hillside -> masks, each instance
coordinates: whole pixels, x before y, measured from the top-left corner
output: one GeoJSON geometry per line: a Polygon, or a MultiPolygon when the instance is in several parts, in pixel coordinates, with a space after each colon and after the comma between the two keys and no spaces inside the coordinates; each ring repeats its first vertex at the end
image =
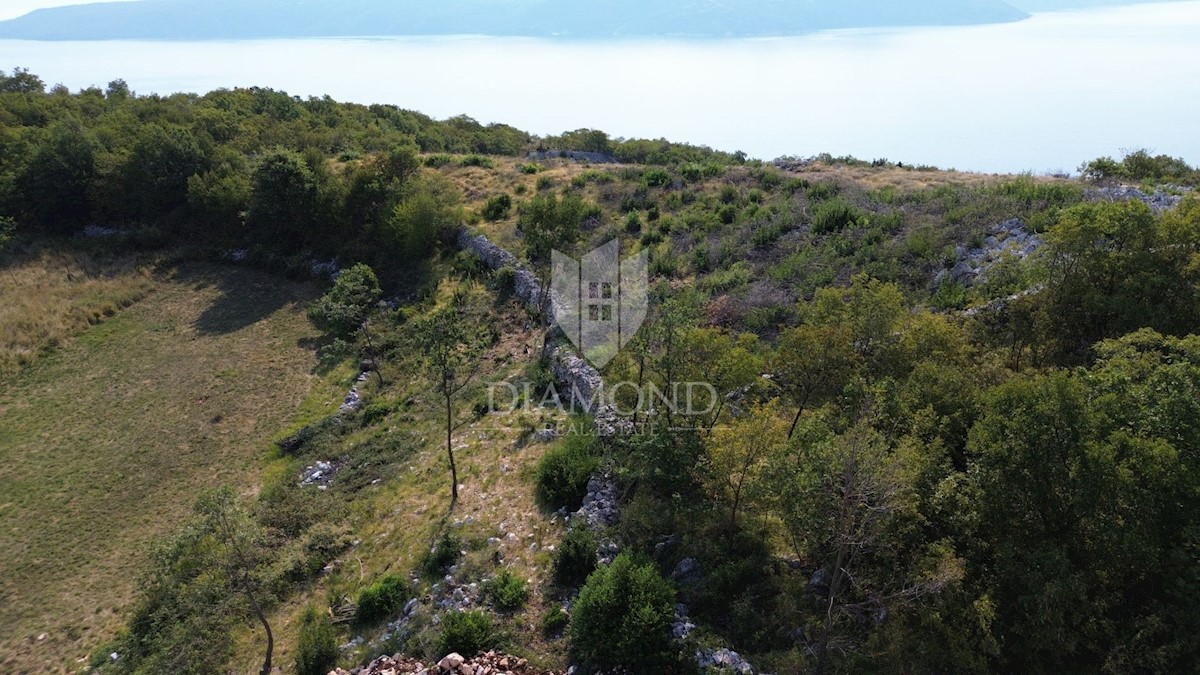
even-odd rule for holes
{"type": "Polygon", "coordinates": [[[1200,171],[1177,158],[1140,151],[1085,162],[1079,176],[985,175],[824,154],[771,161],[663,140],[615,139],[593,128],[544,137],[463,117],[440,121],[392,106],[347,104],[259,88],[162,97],[132,95],[121,82],[79,92],[49,91],[32,73],[0,77],[0,118],[10,121],[0,151],[0,288],[32,299],[10,304],[0,428],[0,557],[5,673],[84,668],[97,675],[366,672],[407,674],[457,654],[516,672],[741,673],[1179,673],[1199,662],[1200,505],[1200,171]],[[630,341],[580,353],[563,327],[572,318],[623,323],[644,292],[648,313],[630,341]],[[621,271],[557,275],[616,241],[621,271]]]}
{"type": "Polygon", "coordinates": [[[0,24],[0,37],[45,40],[159,39],[189,40],[305,37],[475,34],[479,35],[584,38],[620,36],[768,36],[801,34],[824,29],[894,26],[974,24],[1020,20],[1027,15],[1000,0],[938,0],[931,2],[868,0],[799,2],[794,0],[754,0],[734,4],[707,0],[673,0],[669,2],[534,0],[450,0],[446,2],[355,0],[351,2],[279,0],[243,2],[236,0],[141,0],[46,9],[0,24]]]}

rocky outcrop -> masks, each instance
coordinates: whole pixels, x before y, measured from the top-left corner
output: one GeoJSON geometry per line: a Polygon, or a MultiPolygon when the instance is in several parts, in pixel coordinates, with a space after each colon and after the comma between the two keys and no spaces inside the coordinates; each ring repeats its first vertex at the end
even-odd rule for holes
{"type": "Polygon", "coordinates": [[[969,285],[986,281],[988,270],[1008,255],[1022,261],[1042,247],[1043,241],[1040,236],[1026,230],[1025,222],[1020,219],[1010,219],[993,226],[981,246],[972,248],[960,243],[956,248],[956,261],[950,270],[940,270],[934,280],[935,289],[948,280],[958,283],[969,285]]]}
{"type": "Polygon", "coordinates": [[[436,663],[427,665],[421,661],[398,654],[391,656],[381,656],[363,667],[346,670],[340,668],[330,671],[329,675],[560,675],[559,672],[540,669],[532,666],[523,658],[515,657],[492,651],[468,658],[456,653],[448,654],[436,663]]]}
{"type": "Polygon", "coordinates": [[[1153,194],[1148,194],[1140,189],[1128,186],[1117,186],[1090,189],[1085,194],[1085,199],[1092,201],[1125,201],[1136,200],[1144,202],[1157,214],[1171,209],[1178,205],[1183,199],[1182,195],[1173,194],[1157,188],[1153,194]]]}

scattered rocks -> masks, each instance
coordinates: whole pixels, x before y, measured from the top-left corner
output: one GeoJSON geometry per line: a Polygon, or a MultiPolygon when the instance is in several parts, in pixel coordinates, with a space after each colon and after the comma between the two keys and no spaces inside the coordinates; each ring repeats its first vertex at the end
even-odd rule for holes
{"type": "MultiPolygon", "coordinates": [[[[350,414],[359,410],[363,407],[364,402],[356,384],[349,390],[342,404],[339,408],[339,415],[343,415],[350,414]]],[[[359,375],[356,382],[361,383],[366,381],[370,375],[369,371],[363,370],[359,375]]]]}
{"type": "Polygon", "coordinates": [[[970,284],[986,281],[987,271],[1007,255],[1020,260],[1026,259],[1042,246],[1043,240],[1039,235],[1026,231],[1024,220],[1010,219],[992,227],[982,246],[973,248],[961,244],[956,247],[957,260],[951,269],[940,271],[934,279],[934,286],[938,287],[948,279],[957,283],[970,284]]]}
{"type": "Polygon", "coordinates": [[[675,617],[672,631],[675,639],[681,642],[686,639],[697,626],[689,620],[687,605],[682,604],[676,604],[675,617]]]}
{"type": "Polygon", "coordinates": [[[301,474],[301,486],[317,485],[323,487],[327,487],[336,471],[337,467],[333,462],[319,461],[313,465],[307,466],[301,474]]]}
{"type": "Polygon", "coordinates": [[[1093,201],[1124,201],[1137,200],[1147,204],[1157,214],[1171,209],[1178,205],[1183,199],[1183,195],[1174,195],[1157,188],[1153,194],[1148,194],[1137,188],[1126,186],[1091,188],[1085,194],[1085,199],[1093,201]]]}
{"type": "Polygon", "coordinates": [[[719,649],[708,649],[698,650],[695,655],[697,664],[703,673],[708,668],[722,669],[743,675],[754,675],[756,671],[751,664],[741,657],[738,653],[724,648],[719,649]]]}
{"type": "Polygon", "coordinates": [[[405,657],[400,654],[379,657],[364,667],[349,671],[340,668],[330,671],[329,675],[565,675],[536,668],[530,665],[527,660],[492,651],[470,658],[454,653],[448,654],[433,665],[427,665],[416,659],[405,657]]]}

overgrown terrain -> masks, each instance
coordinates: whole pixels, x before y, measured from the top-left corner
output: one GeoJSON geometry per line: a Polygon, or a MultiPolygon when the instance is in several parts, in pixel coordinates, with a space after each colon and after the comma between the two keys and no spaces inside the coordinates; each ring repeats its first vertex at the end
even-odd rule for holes
{"type": "MultiPolygon", "coordinates": [[[[154,557],[138,562],[140,585],[115,634],[118,585],[80,592],[71,602],[103,612],[65,651],[24,627],[18,669],[40,649],[63,666],[84,645],[96,648],[90,666],[104,672],[258,672],[265,659],[282,672],[321,673],[397,652],[424,659],[501,648],[544,668],[625,668],[637,673],[683,673],[720,666],[778,672],[1183,672],[1200,659],[1197,562],[1200,276],[1200,174],[1181,160],[1142,152],[1090,161],[1074,176],[986,176],[831,156],[761,162],[739,154],[581,130],[546,139],[460,117],[442,122],[391,107],[350,105],[257,89],[136,98],[119,82],[72,95],[19,71],[0,82],[0,226],[15,233],[13,283],[37,283],[53,315],[86,317],[49,335],[23,334],[5,395],[23,448],[65,442],[80,458],[54,465],[54,481],[18,482],[6,509],[53,509],[52,526],[3,534],[17,570],[38,569],[23,540],[77,554],[55,558],[62,578],[84,577],[103,555],[80,547],[95,538],[126,547],[145,541],[146,529],[114,527],[159,512],[144,494],[111,493],[103,479],[134,458],[145,482],[204,443],[236,439],[240,460],[189,484],[232,488],[176,497],[154,557]],[[552,405],[562,365],[542,355],[558,338],[542,303],[527,303],[531,272],[546,279],[552,250],[577,256],[613,239],[649,260],[651,313],[635,339],[603,370],[604,379],[669,392],[690,382],[711,385],[714,405],[693,416],[660,399],[633,415],[637,433],[598,438],[591,422],[552,405]],[[88,268],[115,271],[114,316],[70,339],[95,313],[80,284],[37,281],[76,246],[62,239],[98,225],[113,256],[88,268]],[[276,393],[279,406],[250,426],[226,427],[233,412],[196,416],[193,405],[232,368],[240,376],[254,362],[250,391],[276,393]],[[462,227],[515,253],[517,262],[489,266],[456,246],[462,227]],[[171,280],[135,271],[150,260],[223,260],[238,267],[183,265],[171,280]],[[146,386],[164,382],[151,437],[128,425],[147,405],[146,386]],[[70,403],[96,401],[55,428],[58,388],[77,379],[70,403]],[[490,406],[488,384],[513,384],[528,407],[490,406]],[[140,316],[174,297],[190,298],[176,323],[140,316]],[[99,501],[60,510],[48,487],[99,501]],[[305,303],[316,334],[272,293],[305,303]],[[303,293],[284,277],[318,279],[325,295],[303,293]],[[616,508],[573,515],[585,500],[616,508]],[[112,349],[111,366],[80,349],[112,349]],[[218,275],[217,288],[197,288],[196,277],[218,275]],[[267,311],[229,308],[266,300],[267,311]]],[[[633,385],[613,389],[618,409],[637,408],[633,385]]],[[[40,596],[17,585],[5,594],[33,606],[40,596]]]]}

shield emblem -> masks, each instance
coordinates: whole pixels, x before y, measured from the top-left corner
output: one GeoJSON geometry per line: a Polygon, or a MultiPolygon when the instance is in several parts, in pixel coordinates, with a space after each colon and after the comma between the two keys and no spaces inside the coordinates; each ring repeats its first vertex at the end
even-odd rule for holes
{"type": "Polygon", "coordinates": [[[619,258],[620,248],[619,241],[615,239],[590,252],[580,262],[556,250],[552,252],[552,291],[559,297],[553,311],[555,320],[583,356],[597,368],[604,368],[634,336],[646,318],[648,302],[647,252],[643,251],[623,261],[619,258]]]}

